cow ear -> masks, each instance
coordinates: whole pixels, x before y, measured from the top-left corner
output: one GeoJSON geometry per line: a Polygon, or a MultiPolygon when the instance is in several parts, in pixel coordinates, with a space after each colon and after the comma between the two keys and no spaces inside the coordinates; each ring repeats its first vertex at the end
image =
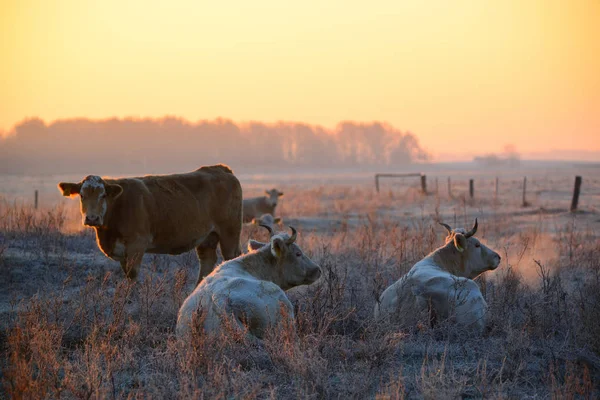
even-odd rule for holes
{"type": "Polygon", "coordinates": [[[276,217],[274,220],[274,221],[275,224],[279,224],[281,222],[281,218],[280,217],[276,217]]]}
{"type": "Polygon", "coordinates": [[[278,197],[280,197],[284,195],[284,193],[282,192],[278,192],[278,197]]]}
{"type": "Polygon", "coordinates": [[[285,244],[282,238],[278,236],[276,236],[271,239],[271,251],[274,257],[280,258],[283,255],[284,251],[285,244]]]}
{"type": "Polygon", "coordinates": [[[271,193],[267,190],[265,190],[264,193],[268,196],[270,196],[271,193]]]}
{"type": "Polygon", "coordinates": [[[59,190],[61,191],[62,195],[67,197],[74,196],[80,194],[81,184],[82,183],[72,183],[60,182],[58,185],[59,190]]]}
{"type": "Polygon", "coordinates": [[[112,198],[115,199],[119,197],[122,194],[123,190],[122,186],[121,186],[117,184],[107,184],[109,185],[105,185],[107,195],[112,198]]]}
{"type": "Polygon", "coordinates": [[[253,218],[251,222],[251,224],[256,225],[258,225],[260,221],[256,218],[253,218]]]}
{"type": "Polygon", "coordinates": [[[454,244],[457,250],[462,253],[466,247],[467,245],[467,241],[466,237],[462,234],[460,233],[456,233],[454,237],[454,244]]]}
{"type": "Polygon", "coordinates": [[[248,250],[251,251],[257,250],[265,246],[267,244],[254,240],[250,239],[248,242],[248,250]]]}

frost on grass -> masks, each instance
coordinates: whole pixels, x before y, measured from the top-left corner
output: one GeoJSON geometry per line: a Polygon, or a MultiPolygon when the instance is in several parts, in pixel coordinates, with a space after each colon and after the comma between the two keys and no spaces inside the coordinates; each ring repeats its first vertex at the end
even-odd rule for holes
{"type": "MultiPolygon", "coordinates": [[[[489,197],[472,202],[456,197],[419,195],[416,189],[376,194],[371,186],[283,187],[287,197],[280,210],[286,221],[302,231],[297,241],[324,270],[319,282],[287,292],[295,307],[295,326],[268,333],[264,341],[248,341],[244,335],[227,334],[210,338],[199,331],[189,343],[176,340],[174,333],[177,311],[192,289],[197,260],[191,252],[178,256],[146,256],[137,283],[125,281],[119,266],[101,255],[89,231],[76,229],[77,212],[61,206],[38,210],[8,202],[0,203],[0,397],[13,398],[232,398],[524,398],[590,398],[600,396],[600,231],[595,210],[576,215],[521,209],[508,201],[499,202],[489,197]],[[455,226],[466,225],[476,216],[482,221],[481,240],[502,251],[502,266],[477,280],[489,306],[489,320],[484,337],[466,337],[450,324],[442,322],[432,328],[426,321],[402,328],[373,321],[372,308],[383,290],[408,270],[417,261],[442,243],[445,231],[435,223],[439,218],[455,226]]],[[[247,225],[241,238],[264,240],[262,231],[247,225]]]]}

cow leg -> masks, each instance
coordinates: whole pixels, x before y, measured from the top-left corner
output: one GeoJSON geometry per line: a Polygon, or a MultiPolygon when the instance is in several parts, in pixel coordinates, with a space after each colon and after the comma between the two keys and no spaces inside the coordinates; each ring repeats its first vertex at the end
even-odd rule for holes
{"type": "Polygon", "coordinates": [[[219,242],[219,235],[215,232],[211,232],[201,244],[196,248],[196,252],[199,260],[200,266],[198,279],[196,286],[200,283],[204,277],[211,273],[217,261],[217,254],[216,250],[219,242]]]}
{"type": "Polygon", "coordinates": [[[129,279],[134,280],[137,278],[142,261],[147,245],[145,241],[138,240],[138,241],[131,243],[126,244],[125,254],[125,258],[121,262],[121,266],[125,274],[129,279]]]}
{"type": "Polygon", "coordinates": [[[143,252],[142,254],[129,256],[124,259],[120,261],[121,266],[127,278],[134,280],[137,278],[143,255],[143,252]]]}
{"type": "Polygon", "coordinates": [[[236,232],[230,232],[226,235],[222,235],[220,239],[220,244],[222,255],[225,260],[229,260],[238,257],[241,253],[240,242],[240,238],[241,228],[236,232]]]}

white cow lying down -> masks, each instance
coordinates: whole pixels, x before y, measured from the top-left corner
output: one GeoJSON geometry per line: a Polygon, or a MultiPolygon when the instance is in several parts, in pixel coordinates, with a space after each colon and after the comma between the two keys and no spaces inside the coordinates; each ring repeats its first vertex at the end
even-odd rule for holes
{"type": "Polygon", "coordinates": [[[413,266],[408,273],[384,291],[375,307],[375,318],[388,318],[405,326],[413,324],[428,313],[429,308],[436,320],[451,318],[457,325],[480,334],[484,331],[487,306],[477,284],[472,280],[483,272],[496,269],[500,265],[501,256],[484,245],[474,236],[478,227],[476,219],[474,227],[468,232],[463,229],[453,229],[446,224],[442,224],[448,231],[445,245],[437,249],[413,266]]]}
{"type": "Polygon", "coordinates": [[[270,226],[261,224],[271,233],[270,244],[250,241],[249,246],[251,251],[247,254],[225,262],[219,266],[198,285],[185,301],[179,311],[176,330],[179,337],[184,337],[189,334],[199,310],[204,318],[204,332],[211,334],[223,333],[226,326],[244,332],[246,328],[250,334],[259,338],[263,337],[267,329],[285,322],[294,324],[293,308],[284,291],[296,286],[315,282],[321,275],[321,268],[304,254],[296,243],[297,231],[291,227],[292,235],[282,232],[275,234],[270,226]]]}

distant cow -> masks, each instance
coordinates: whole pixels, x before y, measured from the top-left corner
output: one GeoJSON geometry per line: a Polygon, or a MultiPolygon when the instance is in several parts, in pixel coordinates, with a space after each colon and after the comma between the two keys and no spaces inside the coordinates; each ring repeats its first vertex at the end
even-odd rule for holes
{"type": "Polygon", "coordinates": [[[201,282],[185,301],[179,311],[176,330],[179,337],[185,337],[191,330],[195,323],[202,321],[201,329],[207,334],[218,334],[223,332],[225,327],[230,327],[241,334],[247,332],[258,338],[262,338],[268,328],[278,326],[286,322],[290,324],[294,324],[294,310],[284,291],[296,286],[314,283],[321,275],[320,267],[304,254],[295,242],[297,235],[296,230],[291,227],[292,235],[282,232],[277,234],[267,225],[261,225],[270,231],[270,243],[250,242],[249,253],[223,263],[201,282]],[[196,319],[201,314],[203,318],[196,319]]]}
{"type": "Polygon", "coordinates": [[[278,198],[284,195],[284,193],[272,188],[270,191],[265,191],[266,196],[257,197],[245,199],[243,201],[243,221],[247,223],[252,221],[254,218],[258,218],[263,214],[268,214],[275,215],[275,209],[278,203],[278,198]]]}
{"type": "Polygon", "coordinates": [[[468,232],[462,229],[452,229],[448,224],[442,224],[448,231],[445,245],[437,249],[413,266],[408,273],[385,290],[375,308],[375,317],[380,318],[387,318],[405,325],[414,322],[430,309],[433,316],[437,319],[453,318],[458,325],[482,333],[485,325],[487,305],[476,283],[472,280],[483,272],[496,269],[499,265],[501,256],[487,247],[474,237],[478,227],[476,219],[474,227],[468,232]]]}
{"type": "Polygon", "coordinates": [[[91,174],[78,183],[59,183],[59,188],[64,196],[80,195],[83,224],[95,228],[98,246],[106,256],[121,263],[122,268],[128,278],[136,278],[144,253],[179,254],[195,248],[200,262],[198,282],[212,271],[217,260],[216,247],[220,244],[223,257],[228,260],[241,254],[239,245],[242,220],[242,190],[239,182],[230,168],[224,165],[203,166],[196,171],[181,174],[114,179],[105,179],[91,174]]]}

